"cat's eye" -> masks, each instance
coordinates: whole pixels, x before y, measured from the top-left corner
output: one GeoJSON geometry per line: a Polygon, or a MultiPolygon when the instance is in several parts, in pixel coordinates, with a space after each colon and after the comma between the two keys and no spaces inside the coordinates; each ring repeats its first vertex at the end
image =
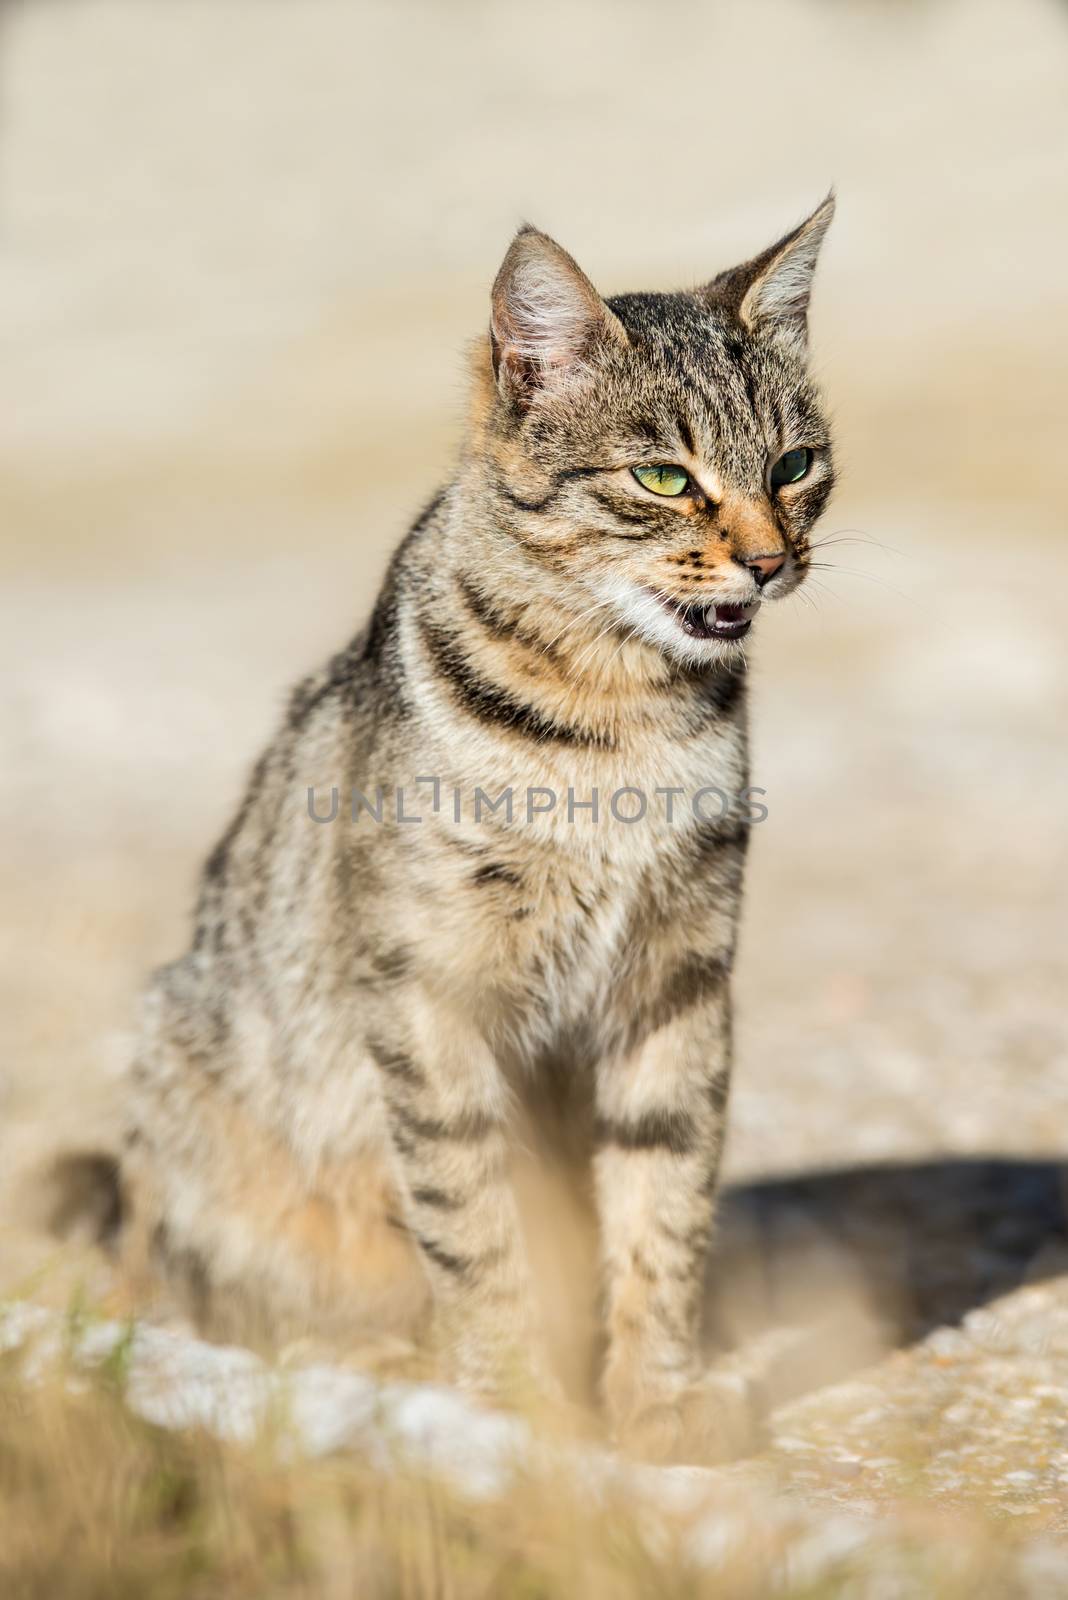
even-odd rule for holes
{"type": "Polygon", "coordinates": [[[644,488],[657,495],[675,497],[684,493],[690,486],[689,476],[682,468],[672,465],[654,465],[650,466],[638,466],[631,469],[634,477],[644,488]]]}
{"type": "Polygon", "coordinates": [[[806,447],[798,447],[787,451],[772,465],[769,476],[770,485],[773,490],[799,481],[805,477],[811,468],[813,457],[813,451],[806,447]]]}

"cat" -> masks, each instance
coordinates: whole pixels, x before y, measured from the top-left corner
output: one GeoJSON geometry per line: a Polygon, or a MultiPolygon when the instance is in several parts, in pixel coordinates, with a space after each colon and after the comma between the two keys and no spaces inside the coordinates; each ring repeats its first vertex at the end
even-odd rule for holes
{"type": "Polygon", "coordinates": [[[232,1303],[258,1307],[268,1325],[330,1329],[344,1337],[420,1327],[428,1315],[456,1382],[487,1395],[550,1382],[514,1178],[517,1160],[542,1134],[577,1160],[599,1227],[603,1402],[615,1435],[645,1455],[702,1457],[724,1430],[722,1394],[702,1371],[698,1326],[731,1069],[730,979],[750,821],[734,803],[748,788],[745,642],[764,603],[790,593],[806,574],[810,531],[833,486],[830,427],[806,365],[808,301],[834,196],[759,256],[692,291],[601,297],[572,257],[529,225],[514,237],[492,288],[490,328],[473,353],[470,417],[455,473],[397,549],[366,628],[320,672],[300,684],[230,827],[205,864],[190,952],[154,976],[131,1080],[122,1168],[127,1258],[182,1283],[206,1324],[232,1303]]]}

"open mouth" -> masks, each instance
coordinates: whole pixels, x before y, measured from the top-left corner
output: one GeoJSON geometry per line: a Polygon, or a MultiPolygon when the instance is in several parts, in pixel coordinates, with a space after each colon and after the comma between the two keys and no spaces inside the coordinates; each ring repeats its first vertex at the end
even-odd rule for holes
{"type": "Polygon", "coordinates": [[[698,639],[732,641],[744,637],[749,631],[757,605],[703,603],[686,605],[658,594],[660,602],[679,624],[688,636],[698,639]]]}

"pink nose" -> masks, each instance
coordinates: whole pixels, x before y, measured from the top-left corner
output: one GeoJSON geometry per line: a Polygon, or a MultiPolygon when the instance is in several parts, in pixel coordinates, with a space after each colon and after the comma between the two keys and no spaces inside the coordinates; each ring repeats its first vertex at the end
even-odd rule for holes
{"type": "Polygon", "coordinates": [[[785,552],[751,557],[747,556],[741,558],[741,564],[752,572],[759,587],[763,587],[775,574],[779,572],[785,563],[785,552]]]}

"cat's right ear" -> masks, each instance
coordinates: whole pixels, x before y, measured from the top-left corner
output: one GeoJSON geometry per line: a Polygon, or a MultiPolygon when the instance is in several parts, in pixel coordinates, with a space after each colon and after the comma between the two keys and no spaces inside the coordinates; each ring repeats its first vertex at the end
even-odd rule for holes
{"type": "Polygon", "coordinates": [[[493,285],[490,333],[494,375],[502,398],[524,410],[540,391],[562,390],[588,372],[591,358],[600,343],[628,343],[626,331],[570,255],[549,236],[529,226],[522,227],[512,242],[493,285]]]}

